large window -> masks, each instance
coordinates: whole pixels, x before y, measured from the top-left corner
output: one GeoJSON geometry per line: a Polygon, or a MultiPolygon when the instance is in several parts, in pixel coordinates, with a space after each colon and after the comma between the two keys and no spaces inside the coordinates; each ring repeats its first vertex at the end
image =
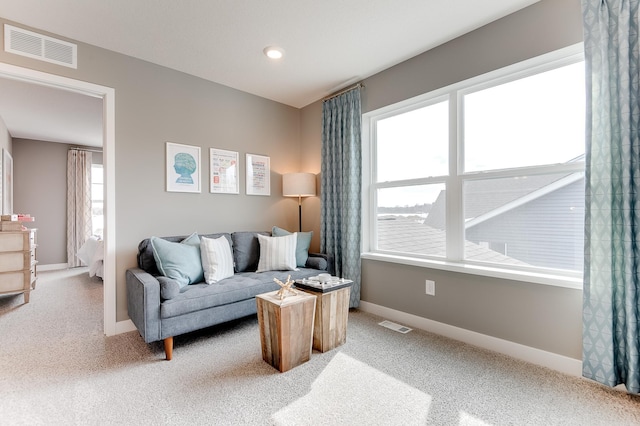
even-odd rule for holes
{"type": "Polygon", "coordinates": [[[368,216],[367,251],[394,257],[421,259],[506,270],[579,277],[583,267],[584,193],[584,130],[585,102],[584,63],[580,55],[543,58],[453,86],[402,104],[365,114],[365,139],[369,144],[366,158],[370,179],[365,184],[368,216]]]}
{"type": "Polygon", "coordinates": [[[103,173],[103,164],[92,164],[91,169],[91,199],[92,221],[92,234],[102,238],[104,230],[104,196],[103,173]]]}

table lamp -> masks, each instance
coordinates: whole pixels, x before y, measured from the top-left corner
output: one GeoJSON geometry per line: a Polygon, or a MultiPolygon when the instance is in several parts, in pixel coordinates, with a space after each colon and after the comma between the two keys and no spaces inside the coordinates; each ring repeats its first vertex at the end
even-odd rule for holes
{"type": "Polygon", "coordinates": [[[302,231],[302,218],[301,203],[302,197],[316,196],[316,175],[312,173],[288,173],[283,175],[283,196],[290,197],[298,197],[299,223],[299,230],[302,231]]]}

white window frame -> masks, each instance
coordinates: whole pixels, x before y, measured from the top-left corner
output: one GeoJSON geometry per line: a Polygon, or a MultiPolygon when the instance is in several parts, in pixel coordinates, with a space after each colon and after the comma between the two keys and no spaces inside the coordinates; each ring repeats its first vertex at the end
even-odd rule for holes
{"type": "Polygon", "coordinates": [[[463,125],[462,98],[467,94],[585,60],[581,43],[482,75],[391,105],[363,114],[362,138],[363,150],[362,221],[363,259],[368,259],[471,274],[578,289],[582,289],[582,272],[547,270],[536,268],[519,268],[511,266],[485,264],[464,259],[463,183],[470,180],[497,177],[521,176],[523,172],[532,174],[573,171],[584,171],[584,163],[525,167],[512,170],[504,169],[495,171],[469,172],[463,173],[462,136],[463,125]],[[447,191],[446,258],[440,258],[421,255],[401,255],[376,249],[377,189],[398,186],[397,183],[377,183],[374,179],[376,172],[375,134],[377,121],[436,103],[445,100],[449,100],[449,175],[445,177],[427,177],[410,181],[417,184],[446,182],[447,191]]]}
{"type": "MultiPolygon", "coordinates": [[[[94,169],[100,168],[100,172],[103,176],[103,181],[101,185],[103,190],[102,193],[103,197],[102,202],[103,211],[102,232],[101,238],[104,238],[104,229],[105,225],[104,216],[104,207],[105,203],[104,198],[104,165],[95,163],[91,165],[92,169],[92,177],[93,175],[94,169]]],[[[92,214],[91,212],[92,220],[92,234],[95,235],[93,227],[95,227],[94,221],[95,216],[93,211],[95,206],[95,201],[93,197],[93,186],[94,184],[92,179],[92,195],[91,206],[92,214]]]]}

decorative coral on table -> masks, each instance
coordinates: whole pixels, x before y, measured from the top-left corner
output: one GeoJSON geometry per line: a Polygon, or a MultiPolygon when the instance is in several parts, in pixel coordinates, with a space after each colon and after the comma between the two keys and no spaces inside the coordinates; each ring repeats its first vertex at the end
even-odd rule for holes
{"type": "Polygon", "coordinates": [[[276,294],[277,298],[278,296],[280,300],[282,300],[288,295],[296,295],[297,293],[291,288],[295,281],[291,280],[291,275],[288,275],[287,279],[285,283],[274,277],[274,281],[281,287],[276,294]]]}

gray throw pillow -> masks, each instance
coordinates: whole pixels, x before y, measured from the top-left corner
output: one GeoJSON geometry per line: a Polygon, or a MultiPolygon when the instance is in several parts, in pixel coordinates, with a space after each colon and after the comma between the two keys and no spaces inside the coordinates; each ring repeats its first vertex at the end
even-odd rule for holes
{"type": "Polygon", "coordinates": [[[328,266],[326,259],[321,257],[309,257],[307,260],[305,267],[310,268],[321,270],[327,270],[327,266],[328,266]]]}
{"type": "Polygon", "coordinates": [[[235,272],[255,272],[258,265],[260,254],[260,248],[257,235],[259,234],[268,236],[271,234],[267,232],[250,232],[243,231],[232,233],[234,265],[235,267],[235,272]]]}

